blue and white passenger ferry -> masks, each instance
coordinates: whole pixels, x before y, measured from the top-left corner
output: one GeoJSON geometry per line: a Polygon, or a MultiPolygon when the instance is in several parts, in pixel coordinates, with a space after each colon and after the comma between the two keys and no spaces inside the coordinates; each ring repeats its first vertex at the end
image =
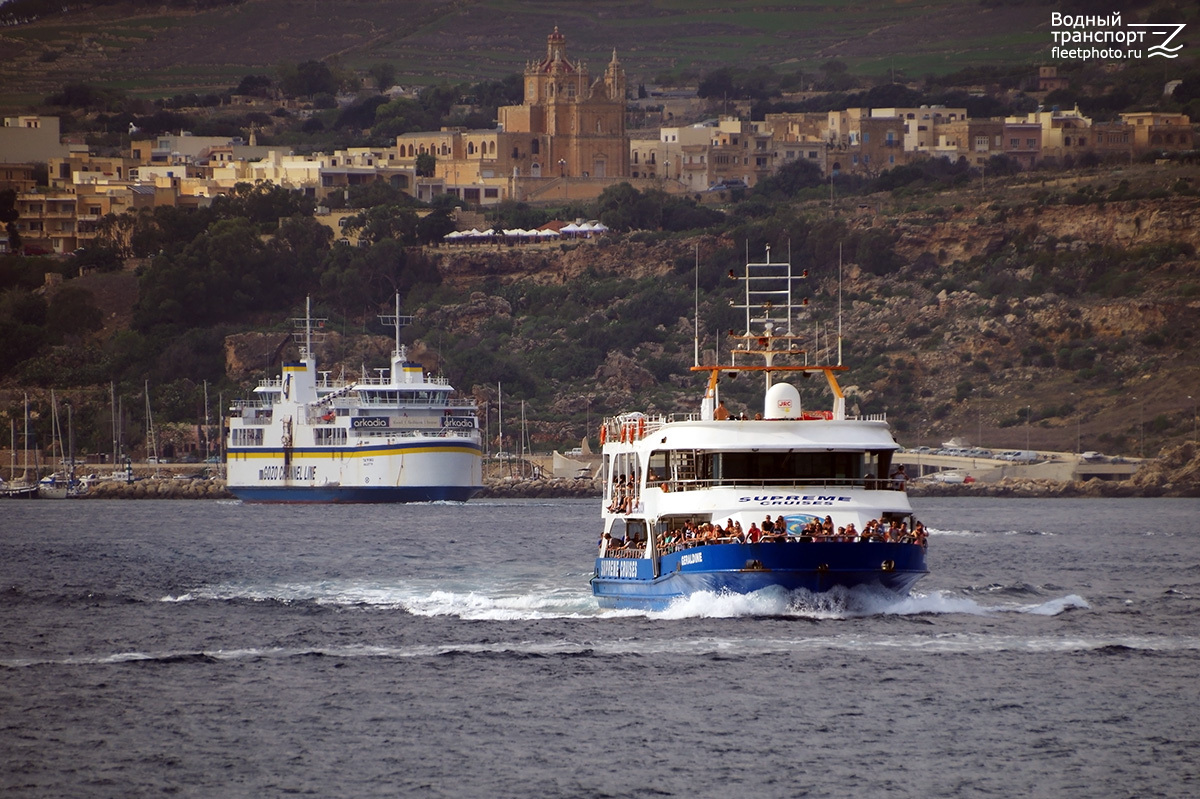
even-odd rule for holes
{"type": "Polygon", "coordinates": [[[794,275],[790,262],[771,262],[768,248],[765,263],[748,263],[744,272],[746,328],[729,332],[732,343],[727,364],[699,365],[699,352],[693,371],[708,372],[709,380],[699,413],[668,416],[629,413],[605,420],[601,431],[604,481],[603,530],[591,585],[601,607],[661,609],[677,599],[699,592],[749,593],[772,587],[820,594],[836,587],[877,586],[903,594],[926,573],[924,529],[915,521],[902,479],[891,479],[891,458],[898,447],[883,416],[850,417],[836,374],[841,371],[839,338],[837,365],[810,363],[793,328],[805,314],[807,299],[793,300],[793,285],[806,275],[794,275]],[[719,379],[740,374],[764,374],[766,386],[762,412],[751,418],[732,418],[719,398],[719,379]],[[823,376],[832,396],[832,409],[804,410],[796,386],[772,379],[782,374],[801,379],[823,376]]]}
{"type": "Polygon", "coordinates": [[[482,489],[482,451],[475,402],[457,397],[446,379],[426,374],[420,364],[408,360],[399,336],[403,322],[397,296],[395,317],[381,317],[395,325],[395,345],[389,369],[379,369],[376,377],[363,376],[358,380],[331,379],[328,372],[318,374],[312,346],[323,321],[311,319],[311,301],[304,320],[296,320],[301,360],[284,364],[280,378],[261,381],[252,399],[233,403],[227,423],[226,458],[227,488],[246,502],[349,503],[465,501],[482,489]]]}

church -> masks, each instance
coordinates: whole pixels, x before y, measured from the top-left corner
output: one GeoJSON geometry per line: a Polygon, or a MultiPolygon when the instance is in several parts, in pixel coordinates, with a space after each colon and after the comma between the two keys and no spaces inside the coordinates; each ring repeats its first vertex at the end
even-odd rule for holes
{"type": "Polygon", "coordinates": [[[529,201],[592,198],[618,180],[630,177],[629,139],[626,130],[626,80],[615,50],[602,75],[592,78],[585,63],[568,58],[565,37],[557,28],[547,37],[546,56],[525,66],[523,103],[498,109],[498,128],[490,130],[445,129],[441,131],[408,133],[397,136],[397,153],[399,164],[415,163],[418,154],[432,154],[436,160],[434,179],[417,179],[417,198],[428,199],[425,193],[449,192],[472,204],[492,204],[506,198],[529,201]]]}

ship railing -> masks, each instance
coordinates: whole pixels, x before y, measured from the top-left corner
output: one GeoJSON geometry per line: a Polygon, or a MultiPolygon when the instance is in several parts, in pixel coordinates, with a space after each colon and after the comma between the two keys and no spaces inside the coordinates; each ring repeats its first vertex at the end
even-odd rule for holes
{"type": "Polygon", "coordinates": [[[694,491],[716,488],[734,488],[757,489],[782,488],[797,489],[822,488],[860,488],[870,490],[887,490],[904,491],[904,484],[900,481],[870,477],[848,478],[804,478],[751,479],[739,478],[659,480],[651,484],[650,489],[665,487],[668,492],[694,491]]]}
{"type": "Polygon", "coordinates": [[[422,380],[418,382],[408,383],[401,382],[399,383],[394,382],[390,376],[385,378],[381,376],[373,377],[364,377],[360,380],[356,382],[360,385],[373,386],[389,386],[393,385],[406,386],[432,385],[443,386],[450,386],[449,378],[441,376],[424,375],[422,380]]]}
{"type": "Polygon", "coordinates": [[[602,557],[609,558],[620,558],[639,559],[645,557],[645,548],[641,546],[631,548],[627,547],[611,547],[607,549],[602,557]]]}
{"type": "MultiPolygon", "coordinates": [[[[667,423],[701,421],[701,415],[696,413],[679,413],[656,415],[633,413],[604,419],[602,430],[606,442],[617,441],[632,442],[654,433],[667,423]]],[[[887,418],[885,412],[859,415],[847,415],[843,418],[848,421],[861,421],[886,422],[887,418]]],[[[822,416],[820,420],[826,420],[826,416],[822,416]]]]}
{"type": "Polygon", "coordinates": [[[354,431],[359,439],[388,437],[393,438],[414,438],[418,437],[433,438],[459,438],[472,439],[478,437],[478,430],[442,427],[434,428],[414,428],[410,429],[390,428],[358,430],[354,431]]]}
{"type": "Polygon", "coordinates": [[[615,441],[632,442],[652,434],[671,422],[696,421],[702,417],[696,413],[649,414],[632,413],[605,419],[602,426],[605,441],[615,441]]]}

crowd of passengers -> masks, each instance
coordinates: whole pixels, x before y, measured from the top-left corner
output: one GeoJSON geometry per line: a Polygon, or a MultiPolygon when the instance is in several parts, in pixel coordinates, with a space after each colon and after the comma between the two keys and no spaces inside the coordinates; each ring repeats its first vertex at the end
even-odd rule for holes
{"type": "MultiPolygon", "coordinates": [[[[927,531],[922,522],[917,521],[911,531],[905,521],[883,518],[869,520],[860,532],[853,522],[835,528],[831,516],[811,521],[803,527],[798,535],[789,533],[785,520],[779,515],[773,522],[769,514],[760,525],[752,522],[748,530],[744,530],[740,522],[728,519],[724,526],[708,522],[699,524],[689,520],[683,528],[670,530],[660,538],[659,552],[663,554],[709,544],[741,543],[826,542],[875,542],[914,543],[925,547],[927,540],[927,531]]],[[[636,541],[627,542],[612,538],[605,532],[601,545],[601,553],[608,557],[643,558],[644,542],[636,541]]]]}

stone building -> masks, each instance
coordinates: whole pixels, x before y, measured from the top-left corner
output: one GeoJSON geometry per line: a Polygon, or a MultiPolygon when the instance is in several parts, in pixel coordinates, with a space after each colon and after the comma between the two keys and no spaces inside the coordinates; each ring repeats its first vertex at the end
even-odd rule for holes
{"type": "Polygon", "coordinates": [[[626,88],[625,73],[617,59],[615,50],[603,74],[593,81],[585,63],[569,60],[566,50],[566,37],[556,29],[548,36],[546,56],[539,61],[528,63],[524,71],[524,101],[521,105],[501,107],[498,112],[499,127],[507,134],[525,138],[513,149],[517,159],[528,162],[527,174],[534,177],[549,175],[564,177],[630,177],[628,137],[625,130],[626,88]]]}
{"type": "Polygon", "coordinates": [[[397,162],[415,168],[418,157],[429,155],[435,159],[434,174],[417,178],[417,195],[425,199],[431,185],[473,204],[494,204],[503,199],[591,198],[617,180],[631,178],[629,137],[625,125],[625,73],[614,53],[603,74],[593,80],[584,62],[571,61],[566,52],[566,38],[556,29],[548,36],[546,57],[525,66],[523,104],[498,108],[498,128],[485,130],[445,129],[440,131],[407,133],[397,137],[397,162]]]}

